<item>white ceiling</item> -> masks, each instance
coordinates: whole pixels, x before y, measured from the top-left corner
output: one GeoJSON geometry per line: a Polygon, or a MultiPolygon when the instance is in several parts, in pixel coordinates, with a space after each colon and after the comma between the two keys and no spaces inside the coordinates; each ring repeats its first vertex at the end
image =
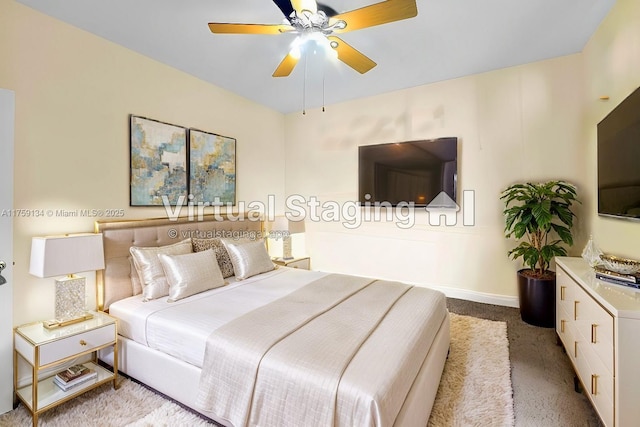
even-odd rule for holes
{"type": "MultiPolygon", "coordinates": [[[[294,35],[214,35],[208,30],[207,22],[282,23],[283,15],[272,0],[16,0],[21,3],[264,105],[284,113],[296,111],[323,105],[323,80],[325,105],[477,73],[580,52],[616,0],[417,0],[418,17],[343,34],[342,39],[378,63],[377,67],[362,75],[342,63],[317,56],[307,56],[306,74],[303,59],[288,78],[272,78],[272,73],[289,50],[294,35]]],[[[342,12],[373,4],[377,0],[323,0],[324,4],[342,12]]]]}

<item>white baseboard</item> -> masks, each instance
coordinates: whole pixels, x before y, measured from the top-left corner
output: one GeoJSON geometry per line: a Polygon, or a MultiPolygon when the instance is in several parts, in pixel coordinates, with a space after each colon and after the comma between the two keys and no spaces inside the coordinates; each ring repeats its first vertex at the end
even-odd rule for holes
{"type": "Polygon", "coordinates": [[[508,296],[485,293],[469,290],[437,286],[428,286],[443,292],[448,297],[453,298],[501,306],[514,307],[518,309],[519,305],[518,296],[508,296]]]}

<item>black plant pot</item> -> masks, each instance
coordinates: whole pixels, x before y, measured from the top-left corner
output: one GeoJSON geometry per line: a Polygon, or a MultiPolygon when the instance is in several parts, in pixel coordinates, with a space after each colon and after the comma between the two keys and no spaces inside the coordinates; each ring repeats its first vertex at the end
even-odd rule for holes
{"type": "Polygon", "coordinates": [[[529,324],[537,326],[550,328],[555,327],[555,310],[556,284],[555,273],[553,273],[553,278],[545,279],[535,278],[527,276],[523,272],[531,270],[523,269],[518,272],[519,305],[522,320],[529,324]]]}

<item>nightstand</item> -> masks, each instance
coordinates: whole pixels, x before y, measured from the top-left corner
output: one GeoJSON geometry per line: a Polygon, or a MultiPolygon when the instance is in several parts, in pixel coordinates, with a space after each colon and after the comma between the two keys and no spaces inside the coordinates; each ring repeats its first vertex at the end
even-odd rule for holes
{"type": "Polygon", "coordinates": [[[14,389],[17,397],[31,413],[33,418],[33,426],[37,426],[39,414],[102,384],[113,381],[113,386],[117,389],[117,325],[115,319],[102,312],[92,312],[94,317],[85,321],[53,329],[46,329],[41,322],[19,326],[14,329],[14,389]],[[55,374],[78,362],[77,358],[83,358],[85,366],[97,372],[97,378],[77,386],[65,392],[53,383],[55,374]],[[96,351],[113,345],[115,357],[112,371],[98,365],[96,351]],[[31,368],[31,383],[24,385],[19,380],[19,359],[26,361],[31,368]],[[44,369],[46,373],[42,379],[38,376],[44,369]]]}
{"type": "Polygon", "coordinates": [[[310,257],[297,257],[299,258],[288,259],[278,258],[274,258],[273,261],[275,264],[292,268],[298,268],[308,270],[310,270],[310,257]]]}

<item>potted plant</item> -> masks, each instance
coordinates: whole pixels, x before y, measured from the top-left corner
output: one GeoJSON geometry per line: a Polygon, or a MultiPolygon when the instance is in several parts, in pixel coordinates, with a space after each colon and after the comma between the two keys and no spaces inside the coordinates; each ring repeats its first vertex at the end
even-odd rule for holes
{"type": "Polygon", "coordinates": [[[502,192],[500,198],[504,203],[505,226],[504,231],[506,237],[521,240],[519,245],[507,253],[511,259],[521,258],[525,267],[518,271],[518,282],[520,313],[523,321],[538,326],[555,327],[555,272],[549,270],[550,261],[556,256],[566,256],[567,252],[563,244],[570,246],[574,243],[571,231],[575,215],[571,210],[572,203],[580,203],[577,198],[576,187],[564,181],[550,181],[537,184],[528,183],[511,185],[502,192]]]}

